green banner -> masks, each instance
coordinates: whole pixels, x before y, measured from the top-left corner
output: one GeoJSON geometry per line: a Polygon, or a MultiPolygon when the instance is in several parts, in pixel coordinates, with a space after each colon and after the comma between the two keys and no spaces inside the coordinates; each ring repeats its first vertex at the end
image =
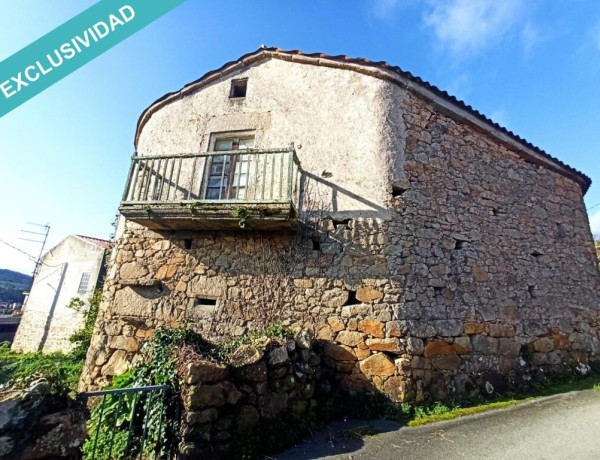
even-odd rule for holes
{"type": "Polygon", "coordinates": [[[98,56],[180,4],[186,0],[101,0],[96,4],[0,63],[0,117],[4,115],[98,56]]]}

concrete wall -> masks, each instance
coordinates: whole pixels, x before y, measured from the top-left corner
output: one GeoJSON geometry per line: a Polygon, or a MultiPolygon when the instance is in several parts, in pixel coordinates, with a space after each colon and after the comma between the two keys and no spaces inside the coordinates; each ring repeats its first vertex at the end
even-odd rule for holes
{"type": "Polygon", "coordinates": [[[250,81],[245,101],[229,101],[229,83],[225,78],[156,111],[139,134],[139,154],[206,151],[211,132],[256,129],[257,147],[276,147],[296,141],[303,166],[322,192],[313,200],[323,211],[321,222],[309,225],[306,234],[245,232],[155,232],[127,221],[116,244],[104,293],[105,298],[83,376],[82,387],[99,386],[126,369],[142,341],[159,325],[178,326],[186,322],[213,340],[257,329],[266,315],[291,326],[312,328],[323,345],[325,377],[347,388],[383,389],[394,400],[447,396],[484,387],[493,374],[503,381],[517,374],[525,381],[540,372],[558,371],[597,359],[599,350],[598,321],[600,281],[580,185],[563,174],[525,160],[520,153],[426,99],[386,81],[351,71],[268,59],[243,71],[250,81]],[[392,180],[403,180],[404,192],[392,196],[392,180]],[[202,299],[216,300],[216,305],[202,304],[202,299]]]}
{"type": "Polygon", "coordinates": [[[68,306],[71,300],[76,297],[86,300],[96,288],[104,257],[105,249],[97,245],[76,236],[69,236],[43,256],[40,269],[35,279],[22,315],[22,319],[12,346],[13,350],[27,352],[40,350],[45,352],[62,351],[67,352],[73,347],[68,338],[83,326],[83,315],[68,306]],[[83,273],[90,273],[87,292],[78,294],[79,284],[83,273]]]}

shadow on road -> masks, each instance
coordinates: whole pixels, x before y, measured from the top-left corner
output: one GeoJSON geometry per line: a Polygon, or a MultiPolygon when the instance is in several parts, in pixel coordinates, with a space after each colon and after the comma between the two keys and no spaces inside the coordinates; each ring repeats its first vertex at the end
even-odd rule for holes
{"type": "Polygon", "coordinates": [[[360,450],[364,445],[364,439],[367,437],[374,437],[387,433],[399,430],[403,426],[397,422],[382,420],[349,420],[347,421],[338,421],[332,423],[312,437],[303,441],[287,451],[275,456],[276,460],[304,460],[324,458],[332,455],[347,454],[360,450]]]}

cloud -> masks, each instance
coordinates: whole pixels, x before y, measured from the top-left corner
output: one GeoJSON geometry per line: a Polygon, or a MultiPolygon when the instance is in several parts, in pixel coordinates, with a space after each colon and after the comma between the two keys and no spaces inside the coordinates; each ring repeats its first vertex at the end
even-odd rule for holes
{"type": "Polygon", "coordinates": [[[524,26],[521,32],[521,38],[523,43],[523,47],[526,54],[529,54],[533,48],[537,45],[542,42],[542,37],[539,31],[531,22],[527,22],[524,26]]]}
{"type": "Polygon", "coordinates": [[[468,74],[464,72],[462,72],[450,81],[444,86],[444,89],[457,98],[461,100],[466,100],[472,89],[472,86],[470,78],[468,74]]]}
{"type": "Polygon", "coordinates": [[[600,237],[600,211],[595,214],[589,217],[591,230],[595,238],[600,237]]]}
{"type": "Polygon", "coordinates": [[[462,58],[478,52],[492,44],[497,42],[515,27],[522,20],[523,0],[440,0],[431,4],[424,16],[425,27],[432,29],[438,42],[443,49],[447,50],[456,58],[462,58]]]}
{"type": "Polygon", "coordinates": [[[592,32],[592,36],[594,44],[597,50],[600,51],[600,22],[594,29],[592,32]]]}
{"type": "Polygon", "coordinates": [[[373,0],[373,14],[379,19],[385,19],[389,17],[393,13],[397,7],[401,2],[401,0],[373,0]]]}

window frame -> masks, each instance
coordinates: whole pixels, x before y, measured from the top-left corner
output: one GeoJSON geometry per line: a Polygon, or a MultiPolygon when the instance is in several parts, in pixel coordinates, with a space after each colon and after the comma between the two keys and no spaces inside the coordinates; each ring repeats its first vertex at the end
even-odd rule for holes
{"type": "Polygon", "coordinates": [[[232,79],[230,84],[229,99],[238,100],[243,99],[247,97],[248,85],[248,77],[242,78],[232,79]],[[240,87],[240,84],[243,84],[244,92],[244,96],[235,96],[236,87],[240,87]]]}
{"type": "Polygon", "coordinates": [[[89,292],[89,285],[91,278],[91,273],[89,272],[82,272],[79,283],[77,293],[80,294],[84,294],[88,292],[89,292]]]}
{"type": "Polygon", "coordinates": [[[204,184],[202,196],[206,200],[216,201],[229,200],[242,200],[247,198],[249,177],[250,179],[251,158],[246,159],[244,155],[219,155],[218,152],[224,153],[242,150],[253,150],[256,140],[255,132],[251,131],[236,132],[222,133],[211,135],[210,150],[211,155],[205,165],[204,184]],[[217,186],[211,186],[211,179],[218,174],[212,174],[214,162],[216,158],[224,158],[221,174],[221,183],[217,186]],[[232,150],[216,150],[217,143],[221,141],[232,141],[232,150]],[[252,147],[247,147],[243,149],[238,148],[242,140],[251,140],[252,147]],[[238,171],[238,164],[248,163],[247,171],[243,172],[238,171]],[[219,198],[209,197],[209,190],[219,190],[219,198]],[[245,174],[245,181],[244,185],[240,186],[240,177],[245,174]],[[240,197],[239,190],[244,190],[243,197],[240,197]]]}

